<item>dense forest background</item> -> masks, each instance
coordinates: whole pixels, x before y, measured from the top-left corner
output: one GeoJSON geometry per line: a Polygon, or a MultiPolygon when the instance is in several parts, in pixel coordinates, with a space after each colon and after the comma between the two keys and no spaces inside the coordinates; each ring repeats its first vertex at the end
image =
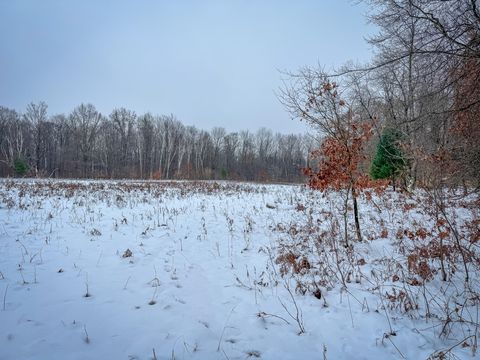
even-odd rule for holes
{"type": "Polygon", "coordinates": [[[137,116],[134,112],[124,108],[114,109],[109,116],[104,116],[91,104],[80,104],[69,114],[48,115],[46,102],[29,103],[23,114],[0,106],[0,176],[18,175],[81,178],[188,179],[224,179],[270,181],[297,181],[301,179],[301,168],[308,164],[308,154],[313,149],[314,139],[306,135],[283,135],[263,128],[254,133],[247,131],[229,133],[223,128],[215,128],[210,131],[200,130],[192,126],[185,126],[172,115],[155,116],[148,114],[137,116]]]}

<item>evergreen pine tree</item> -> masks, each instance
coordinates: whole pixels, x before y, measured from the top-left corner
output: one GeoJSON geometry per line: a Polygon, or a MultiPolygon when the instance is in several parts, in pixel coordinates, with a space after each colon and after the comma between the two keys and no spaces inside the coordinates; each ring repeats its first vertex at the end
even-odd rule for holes
{"type": "Polygon", "coordinates": [[[392,179],[393,184],[395,187],[395,179],[406,165],[406,161],[403,153],[399,147],[398,144],[401,138],[401,134],[397,131],[392,129],[387,129],[382,133],[380,141],[377,146],[376,154],[371,165],[370,174],[373,179],[392,179]]]}
{"type": "Polygon", "coordinates": [[[27,173],[28,169],[28,165],[24,159],[20,158],[16,158],[14,161],[14,169],[17,175],[19,176],[23,176],[27,173]]]}

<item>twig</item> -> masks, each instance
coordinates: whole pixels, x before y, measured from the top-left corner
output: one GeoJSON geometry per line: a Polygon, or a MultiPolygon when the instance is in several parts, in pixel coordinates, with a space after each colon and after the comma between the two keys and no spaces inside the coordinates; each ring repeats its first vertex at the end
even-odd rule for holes
{"type": "Polygon", "coordinates": [[[88,345],[90,342],[90,341],[87,330],[86,329],[86,325],[84,325],[85,339],[85,341],[88,345]]]}
{"type": "Polygon", "coordinates": [[[388,317],[387,309],[385,305],[383,300],[383,296],[380,289],[380,286],[378,286],[379,294],[383,309],[384,309],[385,313],[385,315],[387,319],[389,325],[390,331],[390,335],[396,334],[395,333],[392,327],[389,316],[388,317]]]}
{"type": "Polygon", "coordinates": [[[131,277],[132,276],[129,276],[123,288],[123,290],[126,290],[128,283],[131,277]]]}
{"type": "Polygon", "coordinates": [[[231,360],[230,359],[222,347],[222,352],[227,360],[231,360]]]}
{"type": "Polygon", "coordinates": [[[257,317],[263,318],[270,317],[274,317],[283,320],[286,324],[290,325],[290,323],[284,318],[280,316],[268,313],[262,311],[262,312],[257,313],[257,317]]]}
{"type": "Polygon", "coordinates": [[[96,265],[98,267],[100,261],[103,254],[103,250],[102,250],[98,258],[96,265]]]}
{"type": "Polygon", "coordinates": [[[85,284],[86,288],[86,292],[84,296],[85,297],[87,298],[92,296],[91,295],[89,292],[88,274],[87,272],[86,276],[86,280],[85,284]]]}
{"type": "Polygon", "coordinates": [[[477,336],[474,334],[468,336],[462,340],[458,342],[449,348],[444,350],[440,350],[433,353],[432,355],[441,355],[446,356],[444,355],[450,352],[455,348],[460,345],[466,342],[466,340],[467,340],[473,337],[475,338],[477,336]]]}
{"type": "Polygon", "coordinates": [[[347,296],[347,302],[348,300],[349,311],[351,319],[352,324],[352,328],[354,328],[354,323],[352,311],[350,302],[348,293],[347,296]]]}
{"type": "Polygon", "coordinates": [[[303,322],[303,317],[301,312],[297,305],[296,301],[288,285],[284,283],[284,286],[290,295],[296,311],[296,314],[294,315],[290,312],[286,306],[281,300],[282,299],[278,298],[280,302],[280,303],[290,317],[294,320],[295,320],[299,328],[299,335],[305,333],[305,330],[303,322]]]}
{"type": "Polygon", "coordinates": [[[389,334],[384,334],[384,338],[387,338],[395,348],[403,359],[407,359],[406,358],[403,354],[391,339],[389,334]]]}
{"type": "Polygon", "coordinates": [[[237,305],[235,305],[230,312],[228,316],[220,337],[217,349],[217,351],[220,351],[221,346],[221,342],[223,338],[225,331],[231,316],[237,305]]]}
{"type": "Polygon", "coordinates": [[[9,285],[8,283],[7,285],[4,293],[3,302],[3,311],[7,310],[6,309],[6,297],[9,285]]]}
{"type": "Polygon", "coordinates": [[[25,246],[21,241],[17,239],[16,241],[22,246],[25,252],[25,255],[28,255],[28,252],[25,246]]]}

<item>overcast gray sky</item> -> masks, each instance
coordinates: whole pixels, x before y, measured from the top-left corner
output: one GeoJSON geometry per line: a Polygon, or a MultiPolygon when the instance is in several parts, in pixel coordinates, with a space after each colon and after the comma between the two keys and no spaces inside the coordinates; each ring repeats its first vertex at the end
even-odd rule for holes
{"type": "Polygon", "coordinates": [[[70,111],[81,102],[91,102],[107,116],[114,107],[124,106],[140,114],[149,111],[155,114],[175,114],[183,123],[208,130],[215,126],[222,126],[231,131],[249,129],[254,131],[263,126],[285,133],[306,131],[305,125],[290,119],[273,93],[282,84],[279,69],[294,70],[304,65],[322,64],[327,67],[338,66],[348,60],[365,61],[370,58],[369,46],[363,38],[372,32],[364,17],[365,7],[348,0],[204,0],[151,1],[51,0],[0,0],[0,104],[22,111],[30,101],[47,101],[50,114],[70,111]]]}

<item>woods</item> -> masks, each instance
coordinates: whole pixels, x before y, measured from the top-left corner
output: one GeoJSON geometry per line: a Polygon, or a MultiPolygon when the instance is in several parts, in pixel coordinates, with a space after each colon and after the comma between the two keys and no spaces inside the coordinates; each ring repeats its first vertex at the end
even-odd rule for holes
{"type": "Polygon", "coordinates": [[[114,109],[109,116],[104,116],[91,104],[80,104],[69,114],[49,115],[46,102],[30,103],[23,114],[5,107],[0,107],[0,176],[25,176],[87,178],[183,179],[219,179],[273,181],[302,181],[301,169],[308,163],[308,153],[314,148],[315,140],[307,135],[286,135],[262,128],[256,132],[244,131],[228,133],[224,128],[218,127],[209,132],[184,125],[173,115],[155,116],[149,113],[139,116],[133,111],[123,108],[114,109]]]}
{"type": "MultiPolygon", "coordinates": [[[[325,142],[344,137],[346,129],[362,126],[371,127],[375,135],[366,149],[359,150],[365,158],[363,162],[363,173],[367,175],[369,167],[372,179],[388,178],[394,186],[398,181],[404,189],[412,189],[418,186],[463,186],[477,192],[480,184],[480,156],[478,123],[480,72],[480,21],[477,2],[461,0],[439,1],[393,0],[389,1],[365,1],[370,7],[369,20],[377,26],[378,32],[368,40],[376,51],[371,63],[363,65],[345,65],[333,72],[328,72],[322,68],[306,67],[296,72],[287,73],[289,80],[281,90],[280,99],[293,118],[309,122],[324,136],[325,142]],[[359,123],[353,126],[352,119],[359,123]]],[[[356,139],[354,131],[343,140],[345,146],[356,139]]]]}

